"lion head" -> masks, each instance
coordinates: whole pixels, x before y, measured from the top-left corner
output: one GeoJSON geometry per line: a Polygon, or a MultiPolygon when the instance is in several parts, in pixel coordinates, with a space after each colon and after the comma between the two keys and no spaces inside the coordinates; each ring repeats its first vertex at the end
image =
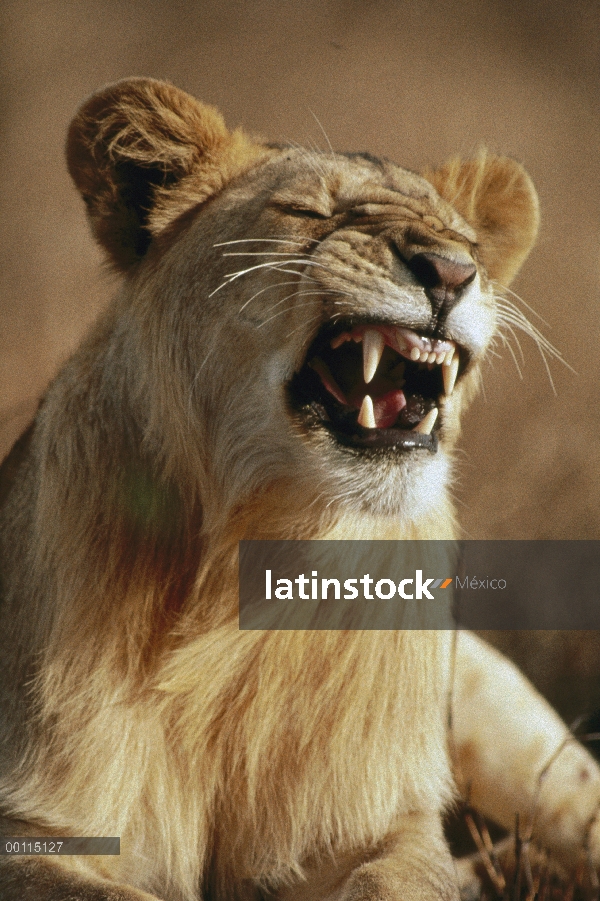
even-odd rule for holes
{"type": "Polygon", "coordinates": [[[254,141],[239,131],[228,132],[219,113],[168,84],[146,79],[130,79],[104,89],[86,102],[71,125],[67,151],[70,172],[86,202],[93,230],[115,267],[125,274],[117,332],[125,385],[135,383],[130,404],[142,426],[144,447],[151,447],[166,477],[184,478],[187,492],[199,493],[204,515],[215,524],[261,497],[261,516],[253,519],[253,535],[265,533],[266,497],[275,494],[279,528],[291,509],[311,512],[312,521],[333,510],[399,518],[408,529],[423,519],[449,518],[446,491],[461,411],[476,386],[478,369],[496,329],[495,292],[513,277],[532,246],[538,226],[537,198],[530,180],[519,163],[482,152],[472,161],[455,160],[422,176],[365,153],[322,152],[254,141]],[[135,361],[135,377],[126,370],[135,361]]]}

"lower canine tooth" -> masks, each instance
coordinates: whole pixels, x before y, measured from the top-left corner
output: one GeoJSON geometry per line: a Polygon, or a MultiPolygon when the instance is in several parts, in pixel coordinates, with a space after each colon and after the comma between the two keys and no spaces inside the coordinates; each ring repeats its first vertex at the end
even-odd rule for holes
{"type": "Polygon", "coordinates": [[[385,340],[383,334],[373,329],[365,331],[363,338],[363,366],[364,380],[366,384],[370,383],[374,376],[380,361],[385,345],[385,340]]]}
{"type": "Polygon", "coordinates": [[[422,434],[430,435],[438,416],[438,408],[433,408],[414,428],[412,431],[422,434]]]}
{"type": "Polygon", "coordinates": [[[362,427],[372,429],[376,428],[376,420],[375,422],[373,403],[371,397],[367,394],[364,398],[361,406],[358,418],[358,422],[362,427]]]}
{"type": "Polygon", "coordinates": [[[444,388],[444,392],[447,397],[451,396],[453,391],[457,376],[459,364],[459,359],[457,355],[454,355],[449,365],[443,365],[442,370],[444,388]]]}

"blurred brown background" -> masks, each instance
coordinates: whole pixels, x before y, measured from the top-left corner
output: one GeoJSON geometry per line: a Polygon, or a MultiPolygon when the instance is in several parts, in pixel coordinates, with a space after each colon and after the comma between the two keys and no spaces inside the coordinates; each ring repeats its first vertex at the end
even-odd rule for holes
{"type": "Polygon", "coordinates": [[[543,219],[540,242],[513,288],[552,325],[543,329],[579,374],[550,362],[557,393],[555,397],[535,345],[523,336],[523,382],[508,352],[485,369],[485,393],[466,418],[459,496],[466,537],[600,538],[600,415],[595,394],[600,375],[598,344],[598,279],[600,8],[596,0],[464,0],[229,0],[170,0],[3,0],[0,57],[2,70],[1,125],[0,448],[2,456],[30,417],[37,397],[115,289],[87,230],[83,206],[66,176],[62,146],[69,119],[85,95],[107,82],[135,74],[165,78],[222,109],[228,122],[277,140],[326,144],[312,113],[318,117],[335,149],[372,151],[415,169],[459,152],[468,156],[481,142],[524,161],[539,189],[543,219]]]}

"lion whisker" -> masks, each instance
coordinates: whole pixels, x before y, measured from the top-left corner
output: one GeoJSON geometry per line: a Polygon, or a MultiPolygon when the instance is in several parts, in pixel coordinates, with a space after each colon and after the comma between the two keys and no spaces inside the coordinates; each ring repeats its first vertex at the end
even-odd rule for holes
{"type": "Polygon", "coordinates": [[[306,296],[317,295],[324,298],[336,292],[326,290],[302,291],[298,291],[294,292],[281,299],[264,312],[267,314],[283,303],[297,296],[306,296]]]}
{"type": "Polygon", "coordinates": [[[209,299],[224,287],[230,284],[243,276],[260,269],[270,268],[270,269],[296,275],[301,275],[297,270],[287,270],[282,267],[296,263],[306,266],[313,266],[327,269],[327,267],[317,261],[304,259],[296,259],[276,260],[264,262],[248,268],[225,274],[223,282],[212,292],[209,295],[209,299]]]}
{"type": "Polygon", "coordinates": [[[272,261],[261,263],[243,270],[238,270],[235,272],[225,274],[225,278],[231,282],[251,272],[265,268],[279,269],[283,265],[289,265],[295,263],[307,266],[312,266],[325,269],[329,268],[314,260],[306,260],[301,258],[299,259],[288,259],[281,261],[272,261]]]}
{"type": "Polygon", "coordinates": [[[283,261],[279,261],[275,260],[257,264],[248,268],[229,273],[226,273],[224,277],[231,282],[251,272],[266,268],[276,269],[281,265],[288,265],[295,262],[301,263],[305,263],[305,261],[301,259],[296,260],[292,259],[287,259],[283,261]]]}
{"type": "Polygon", "coordinates": [[[310,112],[322,133],[326,141],[332,157],[336,156],[332,145],[330,140],[321,122],[313,110],[309,108],[309,112],[310,112]]]}
{"type": "MultiPolygon", "coordinates": [[[[277,271],[288,274],[293,274],[302,278],[317,282],[318,280],[306,275],[306,273],[300,272],[296,270],[288,270],[282,267],[286,265],[288,261],[282,261],[277,268],[277,271]]],[[[318,266],[328,272],[329,272],[329,268],[319,263],[314,263],[313,265],[318,266]]],[[[298,262],[302,262],[306,265],[311,265],[311,263],[311,261],[296,261],[298,262]]],[[[296,262],[295,260],[290,262],[296,262]]]]}
{"type": "Polygon", "coordinates": [[[557,349],[534,327],[529,323],[504,311],[498,317],[500,322],[507,326],[510,323],[516,328],[522,331],[534,340],[545,366],[553,391],[555,392],[554,384],[548,364],[547,355],[555,359],[561,363],[572,372],[576,374],[572,366],[570,366],[557,349]]]}
{"type": "MultiPolygon", "coordinates": [[[[326,154],[315,139],[309,139],[307,142],[310,151],[314,154],[319,158],[326,154]]],[[[325,167],[313,157],[315,166],[317,167],[321,173],[321,177],[324,182],[327,173],[325,167]]]]}
{"type": "Polygon", "coordinates": [[[512,337],[518,349],[520,358],[523,365],[525,365],[525,357],[520,343],[517,335],[512,325],[508,321],[500,320],[501,328],[504,328],[512,337]]]}
{"type": "Polygon", "coordinates": [[[496,297],[499,326],[510,330],[518,345],[515,333],[511,327],[518,329],[530,337],[536,344],[546,370],[553,393],[557,394],[548,361],[548,357],[554,358],[568,368],[571,372],[576,373],[558,350],[540,331],[537,327],[533,325],[523,312],[504,296],[496,297]]]}
{"type": "Polygon", "coordinates": [[[274,260],[251,267],[245,270],[239,270],[235,272],[225,274],[223,281],[217,288],[208,295],[210,299],[223,288],[243,275],[258,269],[265,268],[275,269],[290,262],[289,260],[281,261],[274,260]]]}
{"type": "MultiPolygon", "coordinates": [[[[297,256],[299,251],[292,251],[286,252],[282,251],[250,252],[238,251],[240,252],[230,252],[221,254],[224,257],[239,257],[243,256],[247,257],[278,256],[297,256]]],[[[308,252],[305,256],[309,256],[308,252]]]]}
{"type": "MultiPolygon", "coordinates": [[[[280,287],[294,285],[298,284],[298,280],[277,283],[264,287],[258,291],[244,303],[238,312],[238,316],[256,297],[265,292],[280,287]]],[[[317,281],[306,275],[305,278],[312,281],[317,281]]]]}
{"type": "Polygon", "coordinates": [[[524,314],[512,305],[508,306],[501,302],[496,305],[499,311],[499,320],[507,322],[509,321],[535,341],[539,348],[543,347],[546,352],[573,371],[572,367],[568,364],[556,347],[524,316],[524,314]]]}
{"type": "Polygon", "coordinates": [[[307,329],[307,327],[313,322],[320,321],[322,317],[321,313],[309,318],[307,321],[302,323],[294,329],[286,334],[286,340],[298,331],[307,329]]]}
{"type": "Polygon", "coordinates": [[[306,238],[300,241],[290,238],[281,237],[279,238],[253,238],[237,239],[224,242],[220,242],[213,244],[213,247],[221,247],[245,243],[261,242],[266,243],[273,243],[296,244],[299,246],[303,246],[307,243],[319,243],[318,239],[306,238]]]}
{"type": "Polygon", "coordinates": [[[499,331],[497,334],[498,339],[502,342],[503,346],[507,348],[510,353],[512,357],[520,379],[523,380],[523,375],[517,359],[509,340],[506,335],[499,331]]]}
{"type": "Polygon", "coordinates": [[[306,164],[310,167],[321,183],[323,183],[325,175],[325,170],[317,164],[315,157],[315,150],[311,153],[304,147],[293,141],[289,141],[289,146],[300,154],[306,164]]]}
{"type": "Polygon", "coordinates": [[[271,306],[265,313],[269,313],[283,303],[295,297],[300,296],[309,296],[313,295],[323,296],[324,292],[315,290],[311,291],[303,291],[299,290],[292,293],[281,299],[271,306]]]}
{"type": "MultiPolygon", "coordinates": [[[[524,356],[516,335],[515,330],[519,326],[508,320],[499,320],[499,327],[500,329],[510,333],[519,347],[520,356],[523,363],[524,363],[524,356]]],[[[538,349],[542,350],[541,349],[538,344],[538,349]]]]}
{"type": "MultiPolygon", "coordinates": [[[[286,307],[261,322],[256,328],[261,328],[276,318],[289,312],[289,309],[286,307]]],[[[298,304],[298,308],[304,306],[309,307],[313,305],[308,302],[303,302],[298,304]]],[[[319,318],[321,318],[321,314],[319,312],[319,318]]]]}
{"type": "MultiPolygon", "coordinates": [[[[508,293],[521,303],[547,327],[551,329],[551,324],[546,321],[541,315],[522,298],[511,289],[497,282],[492,283],[498,286],[502,291],[508,293]]],[[[503,299],[514,308],[518,310],[518,308],[514,306],[508,298],[504,296],[503,299]]]]}

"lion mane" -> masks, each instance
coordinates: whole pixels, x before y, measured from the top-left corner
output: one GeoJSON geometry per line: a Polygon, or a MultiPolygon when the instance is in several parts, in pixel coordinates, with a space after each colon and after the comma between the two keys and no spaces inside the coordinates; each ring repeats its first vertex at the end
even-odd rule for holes
{"type": "Polygon", "coordinates": [[[540,795],[536,775],[569,737],[564,725],[511,664],[473,635],[460,634],[452,671],[452,634],[441,630],[238,630],[238,542],[243,539],[452,538],[456,533],[450,493],[460,413],[475,392],[480,363],[496,333],[495,294],[515,276],[538,234],[538,203],[530,178],[516,161],[484,153],[419,175],[367,154],[341,154],[270,144],[227,130],[220,114],[168,83],[128,78],[87,99],[71,123],[67,143],[68,169],[86,205],[91,229],[123,281],[117,296],[47,391],[33,424],[17,443],[0,471],[0,707],[0,823],[6,836],[121,836],[120,857],[0,857],[1,897],[7,901],[119,901],[278,898],[300,901],[458,898],[458,881],[440,823],[462,777],[478,807],[507,827],[536,807],[540,839],[571,864],[585,844],[596,866],[600,861],[600,828],[591,822],[600,797],[600,772],[586,752],[573,741],[552,765],[540,795]],[[448,743],[446,706],[453,682],[453,737],[448,743]]]}

